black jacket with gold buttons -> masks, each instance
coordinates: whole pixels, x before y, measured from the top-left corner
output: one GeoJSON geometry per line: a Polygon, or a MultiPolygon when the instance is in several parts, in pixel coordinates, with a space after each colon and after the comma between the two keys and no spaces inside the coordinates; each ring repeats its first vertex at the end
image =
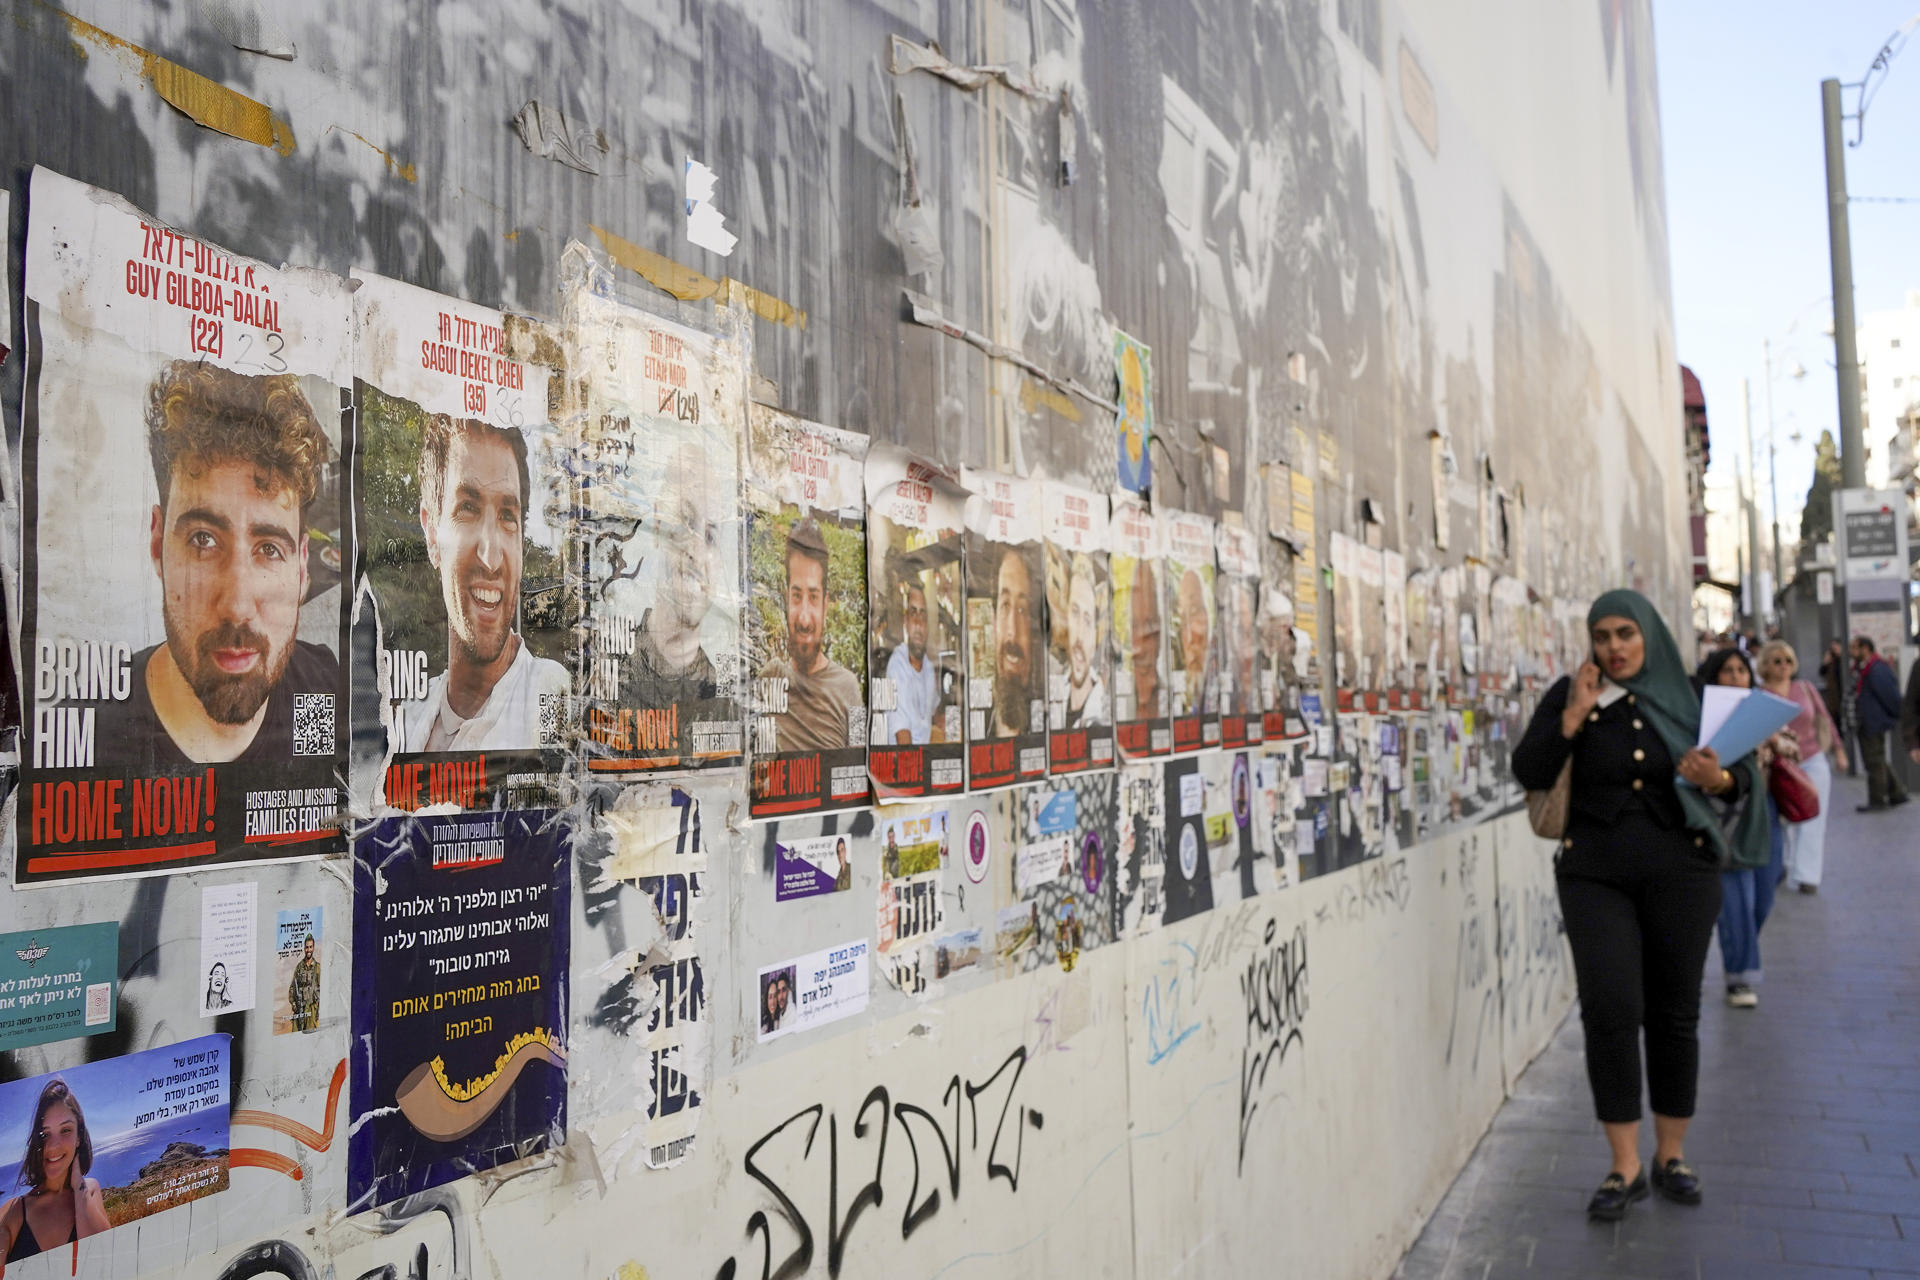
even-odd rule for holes
{"type": "MultiPolygon", "coordinates": [[[[1526,731],[1511,755],[1516,779],[1529,791],[1551,789],[1570,753],[1572,762],[1569,826],[1614,826],[1629,806],[1641,806],[1660,826],[1676,830],[1687,824],[1676,790],[1676,763],[1660,735],[1642,713],[1632,693],[1590,713],[1583,729],[1571,741],[1563,736],[1560,725],[1571,683],[1563,676],[1543,696],[1526,731]]],[[[1733,772],[1736,788],[1743,785],[1739,771],[1733,772]]]]}

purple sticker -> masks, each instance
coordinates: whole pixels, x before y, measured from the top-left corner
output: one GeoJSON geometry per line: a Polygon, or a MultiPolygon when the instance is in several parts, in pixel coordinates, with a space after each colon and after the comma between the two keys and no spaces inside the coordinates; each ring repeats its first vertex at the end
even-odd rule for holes
{"type": "Polygon", "coordinates": [[[987,820],[983,811],[975,809],[967,821],[964,861],[966,874],[971,882],[978,884],[985,880],[990,859],[991,846],[987,820]]]}
{"type": "Polygon", "coordinates": [[[1084,838],[1081,855],[1081,873],[1084,886],[1089,894],[1098,895],[1104,876],[1104,860],[1099,834],[1090,831],[1084,838]]]}

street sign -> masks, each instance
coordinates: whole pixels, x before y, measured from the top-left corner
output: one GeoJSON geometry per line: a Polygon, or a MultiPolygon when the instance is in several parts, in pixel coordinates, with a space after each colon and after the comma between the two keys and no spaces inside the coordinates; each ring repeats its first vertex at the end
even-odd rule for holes
{"type": "Polygon", "coordinates": [[[1834,494],[1834,522],[1842,580],[1848,584],[1875,581],[1904,581],[1908,576],[1906,537],[1907,514],[1905,494],[1898,490],[1841,489],[1834,494]]]}

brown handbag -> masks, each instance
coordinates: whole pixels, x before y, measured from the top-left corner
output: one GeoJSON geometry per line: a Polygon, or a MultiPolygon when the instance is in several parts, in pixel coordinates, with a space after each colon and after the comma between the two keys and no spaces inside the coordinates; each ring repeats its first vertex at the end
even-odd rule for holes
{"type": "Polygon", "coordinates": [[[1528,791],[1525,798],[1532,831],[1541,838],[1558,840],[1564,837],[1568,825],[1571,793],[1571,756],[1568,756],[1552,788],[1542,791],[1528,791]]]}

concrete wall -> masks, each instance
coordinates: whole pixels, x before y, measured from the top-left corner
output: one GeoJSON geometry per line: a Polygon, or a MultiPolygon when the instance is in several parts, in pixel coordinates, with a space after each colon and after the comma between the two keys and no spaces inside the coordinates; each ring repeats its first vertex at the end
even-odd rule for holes
{"type": "MultiPolygon", "coordinates": [[[[631,304],[741,337],[758,400],[942,460],[1113,488],[1112,418],[1068,381],[1110,396],[1115,325],[1154,349],[1157,503],[1266,526],[1262,463],[1283,460],[1314,477],[1317,566],[1336,532],[1401,551],[1410,571],[1479,565],[1575,615],[1607,586],[1640,586],[1676,621],[1688,617],[1685,491],[1649,15],[1644,4],[1187,3],[924,0],[286,6],[13,0],[0,57],[0,180],[11,188],[10,279],[20,281],[34,164],[89,182],[234,253],[345,274],[357,268],[537,318],[560,316],[564,246],[580,240],[631,304]],[[217,82],[188,96],[206,118],[236,90],[277,113],[281,146],[260,146],[195,122],[162,96],[173,63],[217,82]],[[712,166],[736,250],[723,258],[688,242],[682,180],[688,157],[712,166]],[[1004,65],[1033,94],[890,68],[890,37],[937,44],[957,65],[1004,65]],[[511,122],[530,100],[564,112],[592,174],[529,148],[511,122]],[[753,308],[667,298],[673,263],[760,291],[753,308]],[[910,318],[909,290],[951,322],[1023,355],[1027,369],[910,318]]],[[[865,1014],[766,1044],[755,1038],[756,968],[874,932],[874,868],[812,915],[771,909],[772,829],[749,821],[739,773],[685,784],[705,821],[683,930],[610,856],[606,805],[584,800],[573,906],[566,1143],[375,1212],[346,1213],[344,1067],[353,981],[374,959],[330,932],[320,1033],[276,1038],[258,1015],[199,1018],[199,888],[254,878],[263,920],[282,904],[353,917],[345,859],[11,893],[0,930],[120,920],[121,1016],[115,1033],[0,1054],[9,1080],[222,1031],[234,1035],[234,1106],[299,1122],[324,1143],[269,1126],[233,1136],[298,1169],[236,1168],[228,1190],[81,1244],[83,1275],[439,1276],[1076,1275],[1386,1275],[1572,997],[1546,845],[1529,835],[1503,752],[1548,672],[1457,699],[1481,714],[1432,798],[1376,832],[1301,855],[1299,884],[1215,895],[1213,909],[1155,929],[1116,919],[1071,968],[1003,958],[907,993],[876,970],[865,1014]],[[627,982],[636,957],[692,951],[704,970],[704,1051],[686,1059],[699,1106],[692,1149],[671,1169],[646,1168],[652,1005],[627,982]]],[[[1002,903],[950,876],[941,893],[948,921],[992,930],[1002,903]]],[[[23,353],[0,374],[17,504],[23,353]]],[[[1022,801],[1006,793],[947,804],[955,825],[978,806],[1012,842],[1022,801]]],[[[873,818],[842,815],[838,829],[870,840],[873,818]]],[[[17,1268],[52,1275],[64,1252],[17,1268]]]]}

